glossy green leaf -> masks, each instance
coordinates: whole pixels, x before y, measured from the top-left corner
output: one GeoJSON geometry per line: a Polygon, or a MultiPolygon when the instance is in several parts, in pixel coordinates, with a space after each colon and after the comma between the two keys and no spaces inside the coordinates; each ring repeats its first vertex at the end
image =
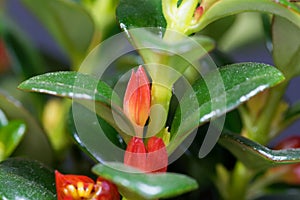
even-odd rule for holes
{"type": "Polygon", "coordinates": [[[193,90],[188,90],[180,102],[180,106],[177,110],[172,124],[171,131],[172,136],[170,144],[167,148],[169,152],[173,152],[178,145],[198,126],[214,118],[218,117],[235,108],[255,95],[260,92],[279,83],[284,80],[283,74],[275,68],[269,65],[256,63],[241,63],[237,64],[229,65],[213,71],[200,79],[193,85],[193,90]]]}
{"type": "Polygon", "coordinates": [[[163,15],[162,10],[162,4],[161,0],[120,0],[119,7],[118,5],[117,12],[117,17],[119,21],[121,28],[126,29],[142,27],[166,27],[166,22],[163,15]]]}
{"type": "Polygon", "coordinates": [[[36,119],[32,117],[32,116],[22,105],[19,101],[10,96],[4,94],[0,92],[0,107],[5,113],[9,119],[15,119],[22,120],[26,125],[27,129],[27,133],[14,153],[16,155],[25,155],[30,158],[42,161],[46,163],[52,163],[53,159],[53,153],[49,142],[44,132],[38,123],[36,119]]]}
{"type": "Polygon", "coordinates": [[[299,163],[300,161],[300,149],[272,150],[266,147],[248,139],[236,134],[224,132],[219,139],[219,143],[233,154],[249,168],[257,171],[266,169],[272,167],[278,166],[286,164],[299,163]]]}
{"type": "Polygon", "coordinates": [[[128,199],[140,200],[164,198],[168,198],[173,197],[197,189],[198,186],[196,181],[186,176],[181,174],[169,173],[162,173],[150,174],[140,173],[132,168],[127,167],[120,163],[107,163],[107,165],[98,164],[92,168],[93,172],[100,176],[105,178],[113,182],[117,185],[120,192],[123,195],[128,199]]]}
{"type": "MultiPolygon", "coordinates": [[[[29,79],[21,83],[18,88],[22,90],[42,93],[49,94],[57,96],[65,97],[77,99],[92,100],[98,101],[109,105],[113,92],[111,88],[106,84],[89,75],[75,72],[70,72],[67,71],[63,72],[58,72],[48,73],[36,76],[29,79]]],[[[116,104],[120,102],[115,101],[116,104]]]]}
{"type": "Polygon", "coordinates": [[[78,65],[82,60],[86,54],[92,39],[94,32],[94,25],[93,21],[91,17],[84,8],[77,4],[69,1],[55,0],[47,1],[22,0],[22,3],[35,15],[54,38],[58,43],[67,53],[71,58],[74,65],[78,65]]]}
{"type": "Polygon", "coordinates": [[[84,105],[91,110],[95,112],[108,123],[119,132],[126,141],[128,140],[128,135],[124,132],[132,132],[131,124],[119,106],[117,106],[121,104],[119,98],[107,84],[99,80],[92,76],[75,72],[56,72],[52,73],[49,73],[30,78],[19,85],[19,89],[29,91],[49,94],[64,97],[71,98],[76,101],[80,100],[80,103],[84,105]],[[124,125],[124,127],[119,127],[120,124],[124,125]],[[125,128],[127,131],[123,132],[125,128]],[[95,101],[97,102],[95,105],[95,101]]]}
{"type": "MultiPolygon", "coordinates": [[[[122,152],[126,147],[125,143],[118,132],[102,119],[98,117],[91,111],[79,104],[74,104],[70,111],[69,116],[68,124],[70,133],[72,137],[77,143],[81,148],[84,151],[92,158],[100,162],[106,161],[111,159],[113,150],[119,147],[122,152]],[[79,113],[79,115],[74,114],[74,109],[76,109],[75,112],[79,113]]],[[[123,154],[118,154],[118,152],[113,154],[113,159],[118,160],[123,160],[123,154]]]]}
{"type": "Polygon", "coordinates": [[[5,115],[3,111],[0,109],[0,128],[8,124],[8,120],[5,115]]]}
{"type": "MultiPolygon", "coordinates": [[[[272,30],[273,46],[273,57],[275,66],[283,72],[288,80],[300,74],[300,36],[299,38],[300,32],[300,26],[296,26],[292,23],[285,19],[280,17],[274,17],[273,22],[272,30]]],[[[300,24],[300,19],[298,23],[300,24]]]]}
{"type": "Polygon", "coordinates": [[[209,24],[215,21],[224,17],[244,12],[261,12],[273,14],[286,18],[300,28],[300,11],[298,11],[294,8],[289,8],[285,5],[278,3],[274,0],[275,1],[269,0],[221,0],[223,1],[218,1],[211,6],[207,10],[200,19],[196,26],[191,29],[191,32],[196,32],[201,30],[209,24]]]}
{"type": "Polygon", "coordinates": [[[0,193],[1,199],[19,199],[26,200],[39,199],[56,200],[56,193],[55,186],[54,173],[42,164],[35,161],[26,160],[22,159],[9,159],[0,163],[0,193]]]}
{"type": "Polygon", "coordinates": [[[19,144],[24,136],[26,128],[26,125],[21,121],[10,121],[7,125],[1,128],[0,129],[0,146],[1,150],[0,160],[3,160],[7,158],[12,154],[15,149],[19,144]]]}

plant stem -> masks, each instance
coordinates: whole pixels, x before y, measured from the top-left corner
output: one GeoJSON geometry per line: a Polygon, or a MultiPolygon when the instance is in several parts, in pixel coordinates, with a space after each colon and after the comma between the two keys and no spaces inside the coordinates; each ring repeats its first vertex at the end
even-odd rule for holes
{"type": "Polygon", "coordinates": [[[172,94],[172,89],[158,83],[154,82],[152,83],[151,94],[151,104],[150,119],[149,128],[148,126],[146,137],[149,137],[157,134],[164,129],[166,124],[169,108],[169,106],[172,94]]]}
{"type": "Polygon", "coordinates": [[[266,145],[269,141],[270,137],[269,136],[269,132],[270,134],[273,119],[276,114],[285,91],[288,84],[287,80],[286,82],[283,83],[271,89],[270,90],[270,94],[261,115],[259,117],[256,125],[253,125],[257,127],[256,128],[251,130],[247,130],[250,138],[251,139],[263,145],[266,145]]]}

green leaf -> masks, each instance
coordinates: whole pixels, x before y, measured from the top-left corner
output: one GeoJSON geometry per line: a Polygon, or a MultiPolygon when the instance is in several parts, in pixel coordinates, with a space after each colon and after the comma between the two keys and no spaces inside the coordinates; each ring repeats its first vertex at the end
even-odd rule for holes
{"type": "MultiPolygon", "coordinates": [[[[45,66],[42,58],[42,54],[36,46],[32,45],[32,42],[25,33],[18,25],[15,21],[11,19],[11,15],[10,17],[8,13],[2,17],[4,17],[3,25],[4,23],[3,32],[3,39],[5,42],[6,49],[10,56],[10,61],[11,65],[17,74],[21,72],[24,77],[28,78],[34,75],[45,71],[45,66]]],[[[8,6],[7,4],[5,10],[9,10],[8,6]]]]}
{"type": "Polygon", "coordinates": [[[22,0],[22,3],[35,15],[54,38],[58,43],[67,53],[71,58],[74,65],[78,65],[82,60],[86,54],[94,34],[94,25],[93,21],[91,17],[84,8],[75,3],[68,1],[59,0],[45,1],[22,0]]]}
{"type": "MultiPolygon", "coordinates": [[[[300,27],[294,24],[283,18],[279,17],[274,17],[273,22],[272,30],[273,46],[273,57],[275,66],[283,72],[288,80],[300,74],[300,36],[299,38],[300,32],[300,27]]],[[[300,19],[298,23],[300,25],[300,19]]]]}
{"type": "Polygon", "coordinates": [[[119,21],[121,28],[126,30],[126,29],[142,27],[162,27],[162,28],[166,27],[166,22],[163,15],[162,10],[162,4],[161,0],[120,0],[119,6],[117,8],[117,17],[119,21]]]}
{"type": "Polygon", "coordinates": [[[2,151],[0,157],[0,160],[3,160],[9,157],[13,152],[17,146],[18,146],[25,134],[26,127],[24,123],[21,121],[10,121],[7,125],[1,128],[0,129],[0,151],[2,151]]]}
{"type": "Polygon", "coordinates": [[[55,186],[54,173],[42,164],[35,161],[26,160],[22,159],[9,159],[0,163],[0,185],[3,187],[0,187],[0,193],[1,199],[22,199],[26,200],[39,199],[56,200],[56,193],[55,186]]]}
{"type": "Polygon", "coordinates": [[[5,115],[3,111],[0,109],[0,128],[8,124],[8,120],[5,115]]]}
{"type": "Polygon", "coordinates": [[[26,134],[18,147],[14,153],[16,155],[25,155],[33,159],[39,160],[49,164],[53,162],[53,153],[50,145],[45,134],[35,118],[33,118],[31,114],[25,109],[19,101],[10,96],[2,94],[0,90],[0,107],[6,114],[9,119],[18,119],[23,121],[26,125],[28,134],[26,134]]]}
{"type": "Polygon", "coordinates": [[[64,97],[71,98],[74,100],[79,101],[80,103],[96,113],[107,122],[120,133],[126,142],[130,139],[126,133],[133,133],[131,123],[125,115],[122,110],[119,106],[121,104],[119,98],[107,84],[99,80],[92,76],[85,74],[74,72],[55,72],[53,73],[49,73],[33,77],[27,80],[20,84],[18,88],[23,90],[28,91],[43,93],[64,97]],[[122,125],[120,128],[120,123],[122,125]]]}
{"type": "MultiPolygon", "coordinates": [[[[72,72],[67,71],[63,72],[58,72],[48,73],[36,76],[29,79],[21,83],[18,87],[19,89],[27,91],[43,93],[58,96],[72,98],[76,99],[93,100],[104,103],[109,105],[111,103],[110,100],[113,94],[112,89],[108,85],[103,82],[96,79],[96,78],[86,74],[82,74],[77,72],[72,72]]],[[[113,102],[119,104],[117,100],[113,102]]]]}
{"type": "Polygon", "coordinates": [[[244,163],[245,166],[251,169],[258,171],[263,170],[268,168],[282,165],[287,164],[300,163],[300,149],[273,150],[266,147],[239,135],[225,132],[220,136],[219,143],[237,157],[240,161],[244,163]]]}
{"type": "Polygon", "coordinates": [[[128,199],[141,200],[149,199],[168,198],[172,197],[197,189],[198,186],[196,181],[186,176],[181,174],[169,173],[164,173],[148,174],[142,173],[124,165],[120,163],[107,163],[107,165],[98,164],[92,168],[93,172],[100,176],[113,182],[117,185],[120,192],[123,195],[128,199]]]}
{"type": "Polygon", "coordinates": [[[112,151],[116,148],[120,148],[124,150],[126,146],[123,140],[115,129],[114,129],[102,119],[98,117],[95,117],[95,114],[83,106],[79,104],[73,104],[69,114],[69,118],[68,122],[70,133],[75,141],[76,141],[83,151],[85,151],[90,157],[99,162],[107,161],[111,159],[111,157],[116,160],[123,160],[123,153],[118,155],[118,152],[113,153],[112,157],[112,151]],[[78,115],[74,115],[74,111],[80,114],[78,115]]]}
{"type": "Polygon", "coordinates": [[[180,102],[180,106],[177,110],[171,128],[171,141],[169,146],[167,147],[169,152],[173,152],[192,131],[194,129],[205,122],[223,115],[228,111],[232,110],[258,93],[283,81],[284,79],[283,75],[275,68],[269,65],[256,63],[241,63],[237,64],[229,65],[213,71],[204,76],[193,85],[193,90],[188,90],[180,102]]]}
{"type": "Polygon", "coordinates": [[[206,12],[202,16],[196,26],[191,29],[191,32],[196,32],[201,30],[209,24],[219,19],[232,15],[244,12],[261,12],[273,14],[286,18],[300,28],[300,16],[299,11],[295,9],[295,5],[289,8],[285,5],[269,0],[221,0],[223,1],[218,1],[208,8],[206,12]]]}

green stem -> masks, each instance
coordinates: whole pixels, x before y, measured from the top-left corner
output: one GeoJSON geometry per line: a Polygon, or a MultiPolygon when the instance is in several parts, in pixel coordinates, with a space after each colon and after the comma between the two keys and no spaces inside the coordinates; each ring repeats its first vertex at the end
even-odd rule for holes
{"type": "Polygon", "coordinates": [[[163,130],[164,130],[166,123],[168,115],[169,107],[172,94],[172,89],[158,83],[154,82],[152,83],[151,94],[151,105],[150,118],[150,122],[148,127],[146,136],[149,137],[155,135],[156,135],[163,130]]]}
{"type": "Polygon", "coordinates": [[[168,42],[170,42],[170,43],[175,41],[178,42],[188,36],[186,36],[186,35],[181,32],[183,31],[172,29],[166,29],[166,31],[165,31],[163,39],[168,42]]]}
{"type": "Polygon", "coordinates": [[[246,134],[251,133],[255,130],[256,127],[255,126],[253,122],[253,120],[249,113],[249,112],[245,105],[242,105],[238,107],[239,112],[241,115],[241,117],[243,124],[244,127],[243,130],[246,130],[246,134]]]}
{"type": "Polygon", "coordinates": [[[276,113],[285,91],[288,84],[288,82],[285,82],[271,89],[270,90],[270,94],[261,115],[259,117],[257,122],[255,131],[253,131],[249,130],[249,138],[263,145],[267,144],[269,141],[269,132],[270,134],[273,119],[276,114],[276,113]]]}

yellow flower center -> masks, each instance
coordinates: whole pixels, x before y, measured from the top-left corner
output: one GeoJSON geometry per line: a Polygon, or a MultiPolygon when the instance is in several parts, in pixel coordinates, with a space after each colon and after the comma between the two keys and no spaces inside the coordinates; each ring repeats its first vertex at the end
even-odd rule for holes
{"type": "Polygon", "coordinates": [[[71,184],[70,184],[65,187],[63,191],[66,196],[70,196],[75,200],[92,200],[97,198],[100,194],[102,190],[101,183],[102,182],[97,182],[97,184],[96,185],[92,183],[87,183],[89,184],[85,187],[83,182],[78,182],[76,186],[71,184]]]}

